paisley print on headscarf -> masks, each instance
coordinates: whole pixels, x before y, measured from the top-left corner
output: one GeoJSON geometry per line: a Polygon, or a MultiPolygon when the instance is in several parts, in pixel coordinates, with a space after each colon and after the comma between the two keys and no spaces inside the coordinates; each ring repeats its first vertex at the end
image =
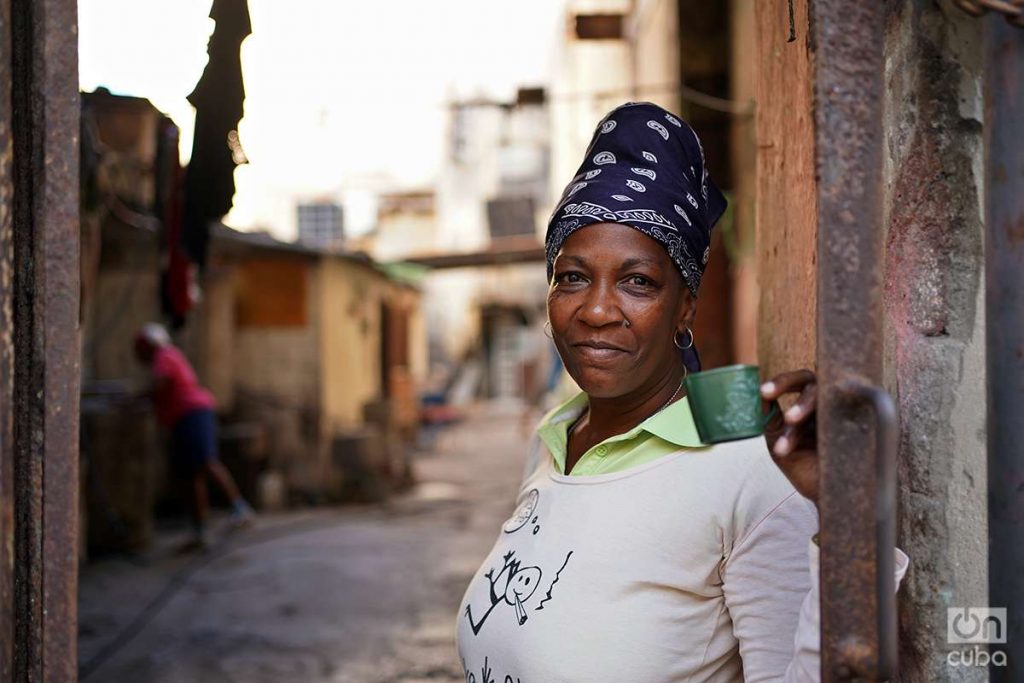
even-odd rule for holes
{"type": "MultiPolygon", "coordinates": [[[[611,222],[629,225],[660,243],[666,250],[690,292],[696,297],[710,251],[710,232],[727,207],[726,199],[708,175],[702,144],[690,126],[662,108],[651,103],[627,103],[613,110],[598,124],[580,167],[561,198],[548,223],[545,244],[548,279],[552,277],[554,261],[565,239],[576,230],[591,224],[611,222]]],[[[694,346],[682,352],[684,364],[692,371],[700,370],[700,363],[694,346]]]]}
{"type": "Polygon", "coordinates": [[[613,110],[598,124],[583,162],[550,218],[545,241],[548,277],[552,274],[553,261],[566,237],[580,227],[601,222],[616,222],[629,225],[660,242],[668,251],[688,288],[696,297],[706,261],[704,257],[710,246],[710,231],[726,208],[726,199],[708,175],[703,148],[697,135],[687,124],[657,105],[642,102],[625,104],[613,110]],[[627,202],[634,208],[620,207],[627,202]]]}

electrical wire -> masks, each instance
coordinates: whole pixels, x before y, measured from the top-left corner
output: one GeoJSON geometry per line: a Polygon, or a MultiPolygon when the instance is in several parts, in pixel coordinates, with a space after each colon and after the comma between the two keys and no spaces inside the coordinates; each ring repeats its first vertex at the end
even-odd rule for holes
{"type": "Polygon", "coordinates": [[[608,99],[614,97],[640,97],[653,95],[678,96],[684,101],[712,110],[737,116],[749,116],[753,114],[754,106],[753,101],[745,103],[722,98],[705,93],[684,84],[664,83],[637,87],[599,91],[570,93],[554,95],[549,99],[555,102],[570,102],[582,100],[608,99]]]}
{"type": "MultiPolygon", "coordinates": [[[[715,111],[739,117],[749,117],[753,115],[755,107],[754,101],[742,102],[727,99],[708,94],[681,83],[664,83],[641,86],[584,92],[571,92],[547,95],[544,103],[568,103],[615,98],[641,97],[654,95],[677,96],[684,101],[715,111]]],[[[475,99],[465,102],[450,102],[448,108],[482,106],[509,108],[518,106],[514,103],[486,99],[475,99]]]]}

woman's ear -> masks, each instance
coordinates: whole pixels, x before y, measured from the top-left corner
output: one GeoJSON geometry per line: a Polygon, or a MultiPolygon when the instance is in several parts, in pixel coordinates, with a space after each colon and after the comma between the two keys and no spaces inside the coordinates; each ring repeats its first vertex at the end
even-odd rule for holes
{"type": "Polygon", "coordinates": [[[683,332],[688,328],[692,329],[696,313],[696,300],[689,288],[684,285],[680,300],[677,318],[677,328],[679,332],[683,332]]]}

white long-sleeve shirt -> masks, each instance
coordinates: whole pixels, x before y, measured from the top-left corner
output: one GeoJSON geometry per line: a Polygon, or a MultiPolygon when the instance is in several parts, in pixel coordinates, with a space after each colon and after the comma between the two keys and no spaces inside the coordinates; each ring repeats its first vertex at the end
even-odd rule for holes
{"type": "MultiPolygon", "coordinates": [[[[795,491],[770,458],[763,437],[697,449],[685,449],[624,471],[591,476],[566,476],[557,471],[544,445],[536,439],[531,448],[535,456],[519,491],[517,507],[465,593],[457,622],[458,648],[468,683],[644,682],[709,681],[819,681],[818,548],[809,540],[819,527],[814,506],[795,491]]],[[[897,550],[895,589],[908,566],[908,558],[897,550]]]]}

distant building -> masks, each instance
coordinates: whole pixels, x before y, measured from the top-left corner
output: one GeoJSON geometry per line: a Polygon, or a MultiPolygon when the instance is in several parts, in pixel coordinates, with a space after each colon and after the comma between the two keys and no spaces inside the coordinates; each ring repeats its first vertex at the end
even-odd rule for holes
{"type": "Polygon", "coordinates": [[[541,237],[551,201],[549,175],[550,145],[549,116],[546,89],[538,87],[520,88],[514,100],[469,99],[450,103],[446,152],[434,187],[398,190],[380,195],[376,228],[348,244],[349,248],[365,251],[379,261],[411,261],[433,269],[423,280],[423,305],[432,365],[455,366],[470,358],[481,363],[479,382],[473,394],[507,399],[524,396],[521,368],[536,352],[530,334],[541,324],[547,287],[541,237]]]}
{"type": "MultiPolygon", "coordinates": [[[[220,454],[248,498],[260,506],[371,498],[409,482],[412,470],[405,443],[414,437],[418,421],[417,388],[427,376],[427,337],[419,289],[365,257],[338,249],[278,241],[266,233],[235,231],[219,223],[211,225],[208,263],[199,280],[202,295],[173,337],[217,400],[220,454]]],[[[88,552],[141,550],[151,541],[155,508],[170,509],[178,500],[174,479],[167,470],[163,440],[151,415],[125,412],[120,402],[150,380],[131,352],[134,333],[146,322],[165,319],[161,303],[162,266],[166,262],[167,228],[159,203],[168,196],[178,162],[177,128],[147,100],[102,92],[82,94],[82,186],[80,214],[81,272],[81,558],[88,552]]],[[[310,206],[320,223],[341,227],[341,208],[325,203],[310,206]]]]}
{"type": "Polygon", "coordinates": [[[381,194],[378,198],[377,222],[375,228],[367,233],[351,239],[347,244],[349,249],[364,251],[380,261],[399,261],[413,254],[434,253],[437,230],[436,199],[433,189],[423,189],[396,191],[381,194]]]}
{"type": "Polygon", "coordinates": [[[311,247],[326,248],[340,248],[344,240],[344,231],[343,210],[340,205],[330,202],[314,202],[298,204],[298,235],[299,241],[311,247]]]}

